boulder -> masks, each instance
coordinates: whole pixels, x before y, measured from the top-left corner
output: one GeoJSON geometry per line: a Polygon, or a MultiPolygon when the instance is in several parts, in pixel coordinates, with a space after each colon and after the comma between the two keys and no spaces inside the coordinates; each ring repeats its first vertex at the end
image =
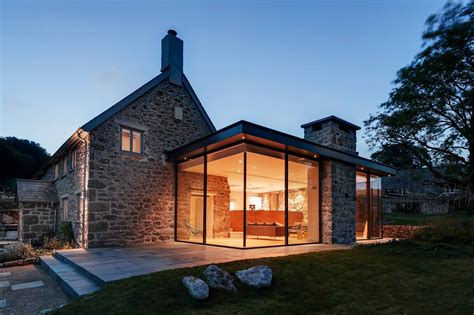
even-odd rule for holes
{"type": "Polygon", "coordinates": [[[209,287],[216,289],[222,289],[232,291],[237,291],[233,283],[233,278],[230,273],[221,269],[215,265],[209,265],[204,272],[204,276],[209,287]]]}
{"type": "Polygon", "coordinates": [[[270,267],[261,265],[259,266],[252,267],[248,269],[237,271],[236,274],[237,278],[243,283],[249,286],[257,288],[267,287],[271,286],[272,280],[272,271],[270,267]]]}
{"type": "Polygon", "coordinates": [[[207,298],[209,294],[209,288],[207,284],[202,280],[196,277],[191,276],[187,276],[182,279],[182,282],[187,289],[189,294],[195,299],[199,300],[203,300],[207,298]]]}

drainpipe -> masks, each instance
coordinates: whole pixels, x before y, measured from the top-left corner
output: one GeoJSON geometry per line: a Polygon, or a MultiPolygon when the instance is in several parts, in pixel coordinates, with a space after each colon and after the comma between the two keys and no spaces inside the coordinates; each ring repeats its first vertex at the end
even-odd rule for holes
{"type": "Polygon", "coordinates": [[[81,138],[79,130],[78,129],[77,134],[77,135],[80,141],[82,141],[84,145],[83,160],[83,177],[82,198],[82,214],[81,212],[82,220],[82,233],[81,246],[82,248],[86,248],[85,241],[85,234],[86,230],[85,223],[85,209],[86,205],[87,185],[86,173],[87,163],[87,142],[85,139],[81,138]]]}

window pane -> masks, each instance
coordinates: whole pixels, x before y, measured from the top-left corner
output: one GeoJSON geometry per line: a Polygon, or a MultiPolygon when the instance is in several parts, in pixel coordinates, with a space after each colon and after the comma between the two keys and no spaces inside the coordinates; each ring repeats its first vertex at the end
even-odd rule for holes
{"type": "Polygon", "coordinates": [[[130,151],[130,130],[128,129],[122,129],[121,142],[121,149],[124,151],[130,151]]]}
{"type": "Polygon", "coordinates": [[[368,211],[367,184],[367,173],[357,172],[356,175],[356,239],[369,239],[368,222],[368,211]]]}
{"type": "Polygon", "coordinates": [[[133,152],[136,153],[141,153],[141,133],[137,131],[133,131],[133,152]]]}
{"type": "Polygon", "coordinates": [[[204,217],[203,213],[204,177],[204,158],[198,158],[178,165],[178,194],[177,217],[176,228],[177,240],[187,241],[201,243],[203,242],[203,223],[204,217]]]}
{"type": "Polygon", "coordinates": [[[242,145],[224,150],[208,155],[207,176],[206,243],[237,247],[243,247],[243,195],[244,173],[244,155],[243,151],[244,147],[242,145]]]}
{"type": "Polygon", "coordinates": [[[288,222],[289,236],[288,240],[289,244],[320,242],[319,197],[319,168],[317,162],[303,158],[290,155],[288,163],[288,222]]]}
{"type": "Polygon", "coordinates": [[[382,238],[382,195],[381,178],[373,175],[372,174],[370,178],[371,206],[371,229],[370,238],[382,238]]]}
{"type": "Polygon", "coordinates": [[[284,154],[277,152],[249,145],[247,147],[246,200],[247,207],[246,212],[246,247],[253,247],[279,245],[285,244],[285,165],[284,154]]]}

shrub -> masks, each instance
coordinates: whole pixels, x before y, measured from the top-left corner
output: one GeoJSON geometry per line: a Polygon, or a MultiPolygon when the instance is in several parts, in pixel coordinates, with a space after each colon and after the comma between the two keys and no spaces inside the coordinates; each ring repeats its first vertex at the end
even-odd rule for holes
{"type": "Polygon", "coordinates": [[[39,255],[37,251],[30,244],[18,242],[16,242],[6,246],[0,254],[0,263],[16,260],[30,258],[37,258],[39,255]]]}
{"type": "Polygon", "coordinates": [[[67,249],[73,248],[72,247],[70,243],[62,240],[57,236],[52,236],[48,237],[48,236],[43,239],[42,246],[38,249],[45,251],[46,253],[50,253],[54,250],[67,249]]]}
{"type": "Polygon", "coordinates": [[[413,235],[413,239],[417,241],[441,244],[464,245],[474,245],[474,218],[464,218],[462,219],[450,219],[432,224],[417,232],[413,235]]]}
{"type": "Polygon", "coordinates": [[[58,227],[57,236],[59,240],[60,241],[64,243],[72,244],[73,240],[73,231],[71,222],[63,222],[58,225],[58,227]]]}

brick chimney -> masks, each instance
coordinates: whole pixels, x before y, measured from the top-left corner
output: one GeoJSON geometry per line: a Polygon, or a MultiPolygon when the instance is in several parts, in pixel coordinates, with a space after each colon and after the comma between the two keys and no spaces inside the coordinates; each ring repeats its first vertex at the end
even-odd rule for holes
{"type": "Polygon", "coordinates": [[[183,65],[183,41],[177,37],[177,32],[174,30],[168,30],[167,34],[162,40],[162,61],[161,72],[169,71],[169,79],[170,83],[181,86],[182,85],[183,65]]]}
{"type": "Polygon", "coordinates": [[[344,120],[333,115],[328,117],[305,124],[301,126],[304,130],[304,139],[348,153],[358,155],[356,148],[356,131],[361,129],[360,127],[344,120]]]}

